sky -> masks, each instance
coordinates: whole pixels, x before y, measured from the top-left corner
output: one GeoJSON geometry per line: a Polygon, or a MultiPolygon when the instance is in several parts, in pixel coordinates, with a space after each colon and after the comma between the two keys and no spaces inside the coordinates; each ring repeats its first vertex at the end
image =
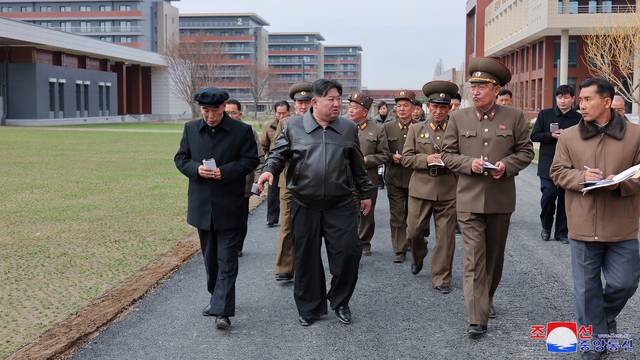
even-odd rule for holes
{"type": "Polygon", "coordinates": [[[464,61],[465,19],[465,0],[436,1],[432,0],[397,0],[393,1],[333,0],[308,1],[276,0],[182,0],[171,3],[183,13],[224,13],[247,12],[256,13],[272,25],[265,27],[270,32],[285,32],[300,31],[321,33],[326,40],[323,44],[338,45],[362,45],[362,86],[371,89],[395,89],[399,88],[420,89],[424,83],[432,79],[438,58],[442,59],[445,70],[452,67],[459,68],[464,61]]]}

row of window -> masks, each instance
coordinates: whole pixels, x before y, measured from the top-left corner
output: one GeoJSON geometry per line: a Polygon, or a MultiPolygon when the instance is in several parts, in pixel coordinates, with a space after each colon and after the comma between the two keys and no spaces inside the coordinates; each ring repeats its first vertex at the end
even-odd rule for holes
{"type": "Polygon", "coordinates": [[[236,30],[237,31],[215,30],[180,30],[180,35],[193,36],[251,36],[254,34],[250,31],[236,30]]]}
{"type": "MultiPolygon", "coordinates": [[[[23,13],[30,12],[34,12],[34,6],[21,6],[15,8],[20,10],[19,11],[23,13]]],[[[63,5],[55,8],[58,12],[72,12],[72,7],[68,5],[63,5]]],[[[102,12],[106,12],[113,11],[113,7],[110,5],[98,5],[98,11],[102,12]]],[[[39,6],[39,12],[53,12],[55,7],[52,6],[39,6]]],[[[92,6],[88,5],[82,5],[77,9],[81,12],[89,12],[93,11],[92,6]]],[[[14,8],[11,6],[0,6],[0,12],[5,13],[9,13],[14,11],[14,8]]],[[[120,5],[117,7],[118,11],[132,11],[132,5],[120,5]]]]}
{"type": "Polygon", "coordinates": [[[34,22],[34,23],[43,27],[54,28],[59,28],[63,31],[76,32],[107,32],[116,31],[127,32],[134,31],[134,27],[132,21],[104,21],[96,22],[82,21],[78,22],[64,21],[58,22],[44,21],[34,22]]]}
{"type": "MultiPolygon", "coordinates": [[[[49,81],[49,110],[51,118],[59,118],[64,117],[65,105],[65,97],[66,79],[59,79],[51,78],[49,81]]],[[[89,98],[91,81],[76,81],[75,86],[75,109],[77,117],[84,116],[89,116],[90,96],[89,98]]],[[[107,116],[111,114],[111,83],[106,83],[100,82],[98,85],[98,104],[99,116],[107,116]]]]}

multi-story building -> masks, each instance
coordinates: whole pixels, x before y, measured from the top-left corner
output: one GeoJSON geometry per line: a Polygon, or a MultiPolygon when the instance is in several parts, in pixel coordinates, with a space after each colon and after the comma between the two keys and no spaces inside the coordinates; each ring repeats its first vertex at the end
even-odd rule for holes
{"type": "Polygon", "coordinates": [[[559,84],[577,85],[585,78],[590,76],[585,61],[584,44],[582,36],[592,34],[595,26],[610,26],[614,24],[632,24],[637,14],[636,2],[623,0],[468,0],[467,6],[466,64],[471,56],[487,56],[499,59],[512,71],[512,82],[506,86],[513,91],[515,105],[532,114],[540,110],[554,105],[554,91],[559,84]]]}
{"type": "Polygon", "coordinates": [[[343,94],[350,94],[361,89],[362,85],[361,68],[362,63],[361,58],[362,47],[359,45],[324,45],[324,77],[328,79],[334,79],[339,81],[343,85],[343,94]]]}
{"type": "Polygon", "coordinates": [[[220,56],[210,57],[211,61],[218,62],[212,85],[223,88],[229,92],[230,96],[244,102],[253,100],[251,89],[256,75],[256,71],[268,71],[267,56],[267,46],[268,36],[264,27],[270,24],[259,16],[253,13],[228,13],[226,14],[180,14],[180,42],[204,42],[212,52],[219,52],[220,56]]]}
{"type": "Polygon", "coordinates": [[[88,36],[96,39],[149,51],[163,53],[166,47],[177,39],[177,24],[178,10],[170,4],[170,0],[114,0],[110,1],[90,0],[61,0],[57,1],[43,0],[32,2],[9,0],[0,0],[0,16],[16,20],[20,20],[52,29],[88,36]]]}
{"type": "Polygon", "coordinates": [[[319,33],[309,32],[280,32],[280,33],[269,33],[269,43],[268,62],[272,76],[272,80],[270,84],[270,94],[274,99],[286,97],[287,90],[292,84],[302,81],[313,81],[323,77],[324,73],[323,65],[324,61],[324,52],[322,42],[325,39],[319,33]]]}

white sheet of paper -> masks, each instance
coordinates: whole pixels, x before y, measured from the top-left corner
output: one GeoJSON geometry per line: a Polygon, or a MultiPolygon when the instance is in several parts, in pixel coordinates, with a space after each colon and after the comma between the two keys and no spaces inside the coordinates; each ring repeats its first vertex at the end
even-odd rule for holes
{"type": "Polygon", "coordinates": [[[217,167],[217,165],[215,159],[211,158],[212,159],[204,159],[203,161],[203,165],[206,167],[210,169],[216,169],[217,167]]]}
{"type": "Polygon", "coordinates": [[[483,165],[483,168],[495,170],[496,169],[498,169],[499,168],[495,165],[489,162],[485,161],[483,165]]]}

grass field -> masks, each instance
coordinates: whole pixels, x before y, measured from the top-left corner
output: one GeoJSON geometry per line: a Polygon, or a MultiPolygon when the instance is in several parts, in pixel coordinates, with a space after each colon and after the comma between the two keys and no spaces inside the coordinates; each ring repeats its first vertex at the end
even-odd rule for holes
{"type": "Polygon", "coordinates": [[[181,130],[182,124],[127,124],[84,126],[86,131],[68,131],[56,129],[0,127],[0,257],[0,358],[4,358],[31,341],[54,324],[67,318],[87,304],[149,264],[190,234],[192,230],[185,222],[187,179],[174,168],[173,159],[180,137],[180,132],[128,132],[92,131],[92,128],[145,129],[181,130]]]}

